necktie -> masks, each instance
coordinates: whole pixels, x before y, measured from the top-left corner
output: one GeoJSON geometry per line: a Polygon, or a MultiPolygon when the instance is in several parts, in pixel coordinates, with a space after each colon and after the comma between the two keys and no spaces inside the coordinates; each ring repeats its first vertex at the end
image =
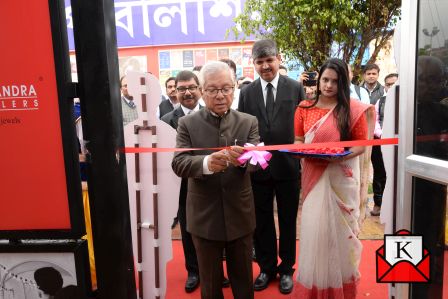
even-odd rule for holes
{"type": "Polygon", "coordinates": [[[274,98],[273,89],[272,91],[273,85],[270,83],[267,84],[266,104],[266,109],[268,120],[269,123],[271,124],[273,120],[274,106],[274,98]]]}

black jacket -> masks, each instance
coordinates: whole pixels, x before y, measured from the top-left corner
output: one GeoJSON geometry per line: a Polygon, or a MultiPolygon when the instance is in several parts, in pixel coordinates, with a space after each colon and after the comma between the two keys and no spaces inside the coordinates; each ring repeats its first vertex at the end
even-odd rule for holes
{"type": "MultiPolygon", "coordinates": [[[[266,111],[260,79],[255,80],[246,87],[241,90],[239,101],[238,111],[247,113],[256,116],[258,120],[259,126],[260,141],[265,143],[265,145],[286,144],[290,144],[294,143],[295,136],[294,129],[294,117],[296,108],[299,102],[305,98],[302,84],[285,76],[280,75],[278,83],[272,124],[268,123],[266,111]]],[[[273,156],[269,162],[269,166],[265,171],[259,170],[253,174],[253,179],[263,180],[271,177],[274,179],[296,179],[299,175],[299,160],[294,158],[287,154],[277,151],[272,151],[273,156]]]]}
{"type": "Polygon", "coordinates": [[[364,87],[368,92],[370,97],[370,103],[373,105],[375,105],[378,100],[383,96],[385,95],[385,91],[383,86],[379,83],[377,81],[377,84],[371,93],[364,82],[363,88],[364,87]]]}
{"type": "Polygon", "coordinates": [[[174,108],[170,100],[163,100],[159,105],[160,116],[159,114],[160,120],[166,114],[172,111],[173,111],[174,108]]]}
{"type": "MultiPolygon", "coordinates": [[[[178,125],[178,120],[185,115],[183,111],[181,106],[180,106],[173,110],[174,111],[169,112],[162,117],[161,116],[161,120],[168,124],[175,129],[177,129],[178,125]]],[[[199,105],[199,109],[202,109],[203,107],[204,106],[199,105]]]]}

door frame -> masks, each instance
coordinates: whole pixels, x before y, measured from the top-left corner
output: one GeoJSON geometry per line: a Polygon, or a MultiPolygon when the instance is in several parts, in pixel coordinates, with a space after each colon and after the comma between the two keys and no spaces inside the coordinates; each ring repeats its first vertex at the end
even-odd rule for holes
{"type": "MultiPolygon", "coordinates": [[[[400,76],[400,91],[399,132],[398,163],[397,187],[397,208],[396,212],[397,222],[397,230],[404,229],[411,230],[412,210],[412,181],[413,177],[417,177],[434,182],[448,185],[448,161],[441,160],[414,154],[415,89],[418,31],[418,24],[419,18],[418,14],[419,0],[402,1],[402,6],[400,60],[399,72],[400,76]]],[[[395,296],[395,298],[409,298],[409,290],[410,284],[395,284],[395,288],[391,288],[391,292],[388,297],[395,296]]]]}

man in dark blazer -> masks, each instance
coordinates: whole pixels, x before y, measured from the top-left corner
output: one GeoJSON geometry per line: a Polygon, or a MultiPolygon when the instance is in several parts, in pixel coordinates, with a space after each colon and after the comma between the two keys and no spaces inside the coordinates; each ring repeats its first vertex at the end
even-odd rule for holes
{"type": "MultiPolygon", "coordinates": [[[[291,292],[293,287],[292,275],[296,257],[296,223],[299,195],[299,182],[300,176],[299,161],[285,153],[274,151],[269,166],[264,172],[260,170],[252,174],[252,186],[255,200],[256,218],[256,228],[254,236],[255,252],[260,269],[260,273],[254,283],[254,290],[259,291],[267,288],[269,282],[276,277],[277,272],[280,276],[279,291],[286,294],[291,292]],[[280,234],[279,239],[279,256],[282,262],[277,266],[277,242],[273,207],[274,195],[276,199],[280,234]]],[[[302,84],[278,73],[281,59],[274,41],[270,40],[260,40],[253,45],[252,54],[255,68],[260,77],[241,90],[238,110],[256,116],[259,124],[260,139],[267,145],[294,143],[294,115],[297,104],[305,97],[302,84]]]]}
{"type": "Polygon", "coordinates": [[[160,119],[166,114],[172,111],[178,107],[179,103],[177,95],[176,84],[175,85],[176,78],[174,77],[170,77],[165,81],[166,93],[168,98],[166,100],[162,100],[158,107],[157,111],[156,113],[158,118],[160,119]]]}
{"type": "Polygon", "coordinates": [[[179,119],[176,144],[178,148],[203,148],[203,150],[176,152],[173,159],[172,168],[177,175],[183,178],[188,178],[187,209],[187,229],[192,235],[198,259],[201,282],[201,299],[223,299],[222,285],[222,250],[226,250],[227,269],[234,299],[254,299],[252,277],[252,263],[251,259],[252,237],[255,226],[254,204],[249,172],[252,166],[242,165],[236,160],[244,151],[241,145],[247,142],[255,144],[259,141],[258,124],[255,117],[230,109],[233,98],[234,78],[228,65],[222,62],[210,62],[203,66],[199,76],[206,108],[202,109],[197,112],[179,119]],[[206,148],[215,148],[218,147],[227,147],[218,151],[206,148]]]}
{"type": "MultiPolygon", "coordinates": [[[[175,129],[177,129],[179,118],[197,111],[201,108],[197,101],[201,98],[201,92],[199,88],[199,81],[196,75],[190,71],[181,71],[174,80],[177,91],[176,96],[180,106],[168,113],[162,116],[161,120],[165,122],[175,129]]],[[[186,231],[186,208],[187,186],[187,179],[182,178],[179,196],[179,204],[177,216],[180,224],[182,242],[185,261],[185,265],[188,275],[185,285],[185,291],[188,293],[192,292],[199,286],[199,271],[196,253],[190,233],[186,231]]]]}

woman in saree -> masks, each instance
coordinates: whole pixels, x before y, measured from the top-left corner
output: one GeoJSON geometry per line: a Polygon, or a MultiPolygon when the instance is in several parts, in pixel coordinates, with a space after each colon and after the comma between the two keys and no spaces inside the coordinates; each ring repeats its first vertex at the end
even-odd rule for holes
{"type": "MultiPolygon", "coordinates": [[[[358,238],[359,228],[361,181],[359,156],[366,150],[364,146],[355,146],[348,149],[351,153],[343,157],[319,158],[302,158],[302,197],[303,201],[300,236],[299,267],[293,298],[319,298],[344,299],[356,297],[356,287],[360,277],[358,269],[363,245],[358,238]]],[[[319,71],[318,92],[315,100],[302,101],[295,114],[295,127],[296,143],[318,143],[368,139],[369,131],[373,132],[373,125],[369,127],[368,119],[374,120],[374,107],[349,98],[350,93],[347,66],[342,60],[333,58],[326,61],[319,71]]]]}

